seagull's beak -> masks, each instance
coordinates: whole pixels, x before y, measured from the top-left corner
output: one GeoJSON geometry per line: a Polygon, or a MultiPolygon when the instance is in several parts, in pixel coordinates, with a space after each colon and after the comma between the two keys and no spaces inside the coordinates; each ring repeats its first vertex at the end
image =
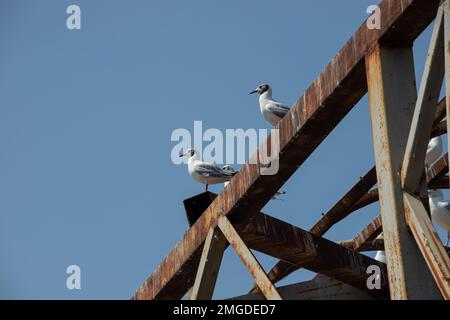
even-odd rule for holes
{"type": "Polygon", "coordinates": [[[255,90],[249,93],[250,95],[253,94],[258,93],[258,90],[255,90]]]}

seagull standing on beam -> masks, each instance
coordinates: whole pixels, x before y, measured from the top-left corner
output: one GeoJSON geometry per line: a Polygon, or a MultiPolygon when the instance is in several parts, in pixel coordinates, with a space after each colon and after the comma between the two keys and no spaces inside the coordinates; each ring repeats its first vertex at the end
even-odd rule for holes
{"type": "Polygon", "coordinates": [[[188,170],[191,177],[198,182],[206,185],[206,191],[208,191],[208,185],[218,184],[227,182],[231,180],[237,172],[230,166],[226,166],[223,168],[217,167],[216,165],[204,162],[199,160],[200,154],[197,150],[189,149],[180,155],[180,157],[189,156],[188,165],[188,170]]]}
{"type": "Polygon", "coordinates": [[[271,125],[275,127],[282,118],[289,112],[290,108],[287,106],[276,101],[272,97],[272,91],[271,87],[267,84],[261,84],[253,91],[249,93],[251,94],[260,93],[259,101],[261,114],[262,114],[266,121],[268,121],[271,125]]]}

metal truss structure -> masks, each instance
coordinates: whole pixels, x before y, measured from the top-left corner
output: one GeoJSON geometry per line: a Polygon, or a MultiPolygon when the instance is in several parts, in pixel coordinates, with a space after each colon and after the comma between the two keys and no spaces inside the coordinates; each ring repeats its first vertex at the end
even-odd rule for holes
{"type": "Polygon", "coordinates": [[[450,119],[444,120],[450,105],[450,0],[383,0],[380,5],[382,28],[371,30],[364,23],[354,34],[278,125],[280,140],[279,173],[270,177],[260,173],[259,153],[272,149],[270,136],[250,162],[245,165],[219,196],[206,192],[185,202],[187,210],[198,214],[198,218],[181,240],[153,273],[134,294],[134,299],[181,299],[189,292],[190,299],[211,299],[224,251],[231,245],[247,268],[256,283],[252,293],[238,298],[250,299],[450,299],[450,262],[448,253],[438,236],[430,220],[427,188],[449,188],[448,169],[448,155],[443,157],[430,168],[425,168],[424,161],[430,137],[445,134],[450,126],[450,119]],[[261,210],[367,92],[369,94],[375,165],[308,231],[265,214],[261,210]],[[376,201],[380,202],[380,215],[353,239],[335,243],[321,237],[332,227],[354,212],[376,201]],[[416,88],[412,46],[415,40],[434,20],[434,28],[420,88],[416,88]],[[313,280],[285,287],[275,287],[276,283],[301,267],[319,274],[313,280]],[[367,288],[368,266],[379,266],[381,289],[372,291],[367,288]],[[280,260],[267,274],[251,251],[256,250],[280,260]],[[368,257],[360,252],[378,249],[386,250],[387,264],[382,263],[368,257]],[[438,101],[445,78],[447,100],[438,101]],[[377,238],[383,231],[383,240],[377,238]]]}

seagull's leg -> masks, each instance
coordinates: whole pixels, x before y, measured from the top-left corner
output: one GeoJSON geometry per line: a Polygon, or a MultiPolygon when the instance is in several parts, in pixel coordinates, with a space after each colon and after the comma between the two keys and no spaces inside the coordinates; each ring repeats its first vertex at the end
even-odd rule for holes
{"type": "Polygon", "coordinates": [[[450,235],[450,230],[447,234],[447,238],[446,247],[448,247],[450,235]]]}
{"type": "Polygon", "coordinates": [[[208,184],[206,184],[206,192],[208,192],[208,184]]]}

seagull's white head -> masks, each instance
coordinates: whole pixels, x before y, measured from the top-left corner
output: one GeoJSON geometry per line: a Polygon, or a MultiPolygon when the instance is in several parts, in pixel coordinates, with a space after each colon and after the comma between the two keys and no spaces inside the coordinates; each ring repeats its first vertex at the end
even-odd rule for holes
{"type": "Polygon", "coordinates": [[[253,91],[249,93],[252,94],[259,93],[261,95],[265,93],[269,93],[267,94],[271,95],[272,91],[271,87],[267,84],[265,83],[260,85],[253,91]]]}
{"type": "Polygon", "coordinates": [[[183,153],[183,151],[180,152],[180,157],[183,157],[188,156],[190,158],[194,156],[200,155],[199,154],[199,152],[197,150],[189,148],[189,149],[185,150],[187,151],[183,153]]]}

